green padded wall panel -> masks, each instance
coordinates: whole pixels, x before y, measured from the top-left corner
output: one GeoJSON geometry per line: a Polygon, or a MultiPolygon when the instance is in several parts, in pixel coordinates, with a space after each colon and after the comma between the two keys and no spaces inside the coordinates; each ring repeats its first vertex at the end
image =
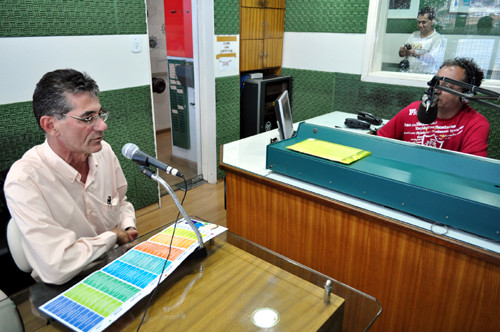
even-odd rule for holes
{"type": "MultiPolygon", "coordinates": [[[[121,151],[124,144],[130,142],[137,144],[142,150],[155,156],[154,135],[151,110],[150,86],[145,86],[102,92],[99,98],[104,108],[110,111],[110,116],[108,122],[108,129],[105,133],[105,140],[110,143],[119,159],[129,185],[128,198],[134,205],[136,209],[158,202],[158,192],[157,185],[141,173],[138,166],[133,162],[123,157],[121,151]]],[[[37,125],[33,115],[31,102],[16,103],[0,105],[0,115],[2,123],[0,130],[1,157],[0,170],[7,169],[12,163],[18,159],[30,148],[44,141],[44,135],[37,125]]]]}
{"type": "Polygon", "coordinates": [[[286,0],[285,27],[285,32],[320,32],[343,33],[366,33],[366,24],[368,12],[369,1],[365,0],[312,0],[308,1],[300,0],[286,0]]]}
{"type": "Polygon", "coordinates": [[[105,139],[113,148],[119,160],[129,185],[129,189],[127,194],[129,201],[133,203],[135,208],[139,209],[158,202],[158,184],[141,173],[138,165],[122,156],[121,150],[124,144],[129,143],[134,143],[143,151],[153,156],[156,156],[155,141],[155,135],[153,123],[150,85],[102,92],[100,96],[101,104],[111,112],[108,122],[108,130],[105,135],[105,139]]]}
{"type": "MultiPolygon", "coordinates": [[[[219,147],[224,144],[240,139],[240,101],[239,78],[238,76],[227,76],[229,77],[216,78],[216,136],[217,158],[217,165],[219,165],[219,147]]],[[[217,177],[220,178],[224,176],[224,172],[218,169],[217,177]]]]}
{"type": "Polygon", "coordinates": [[[359,75],[336,73],[335,109],[356,113],[359,111],[367,111],[383,118],[391,118],[406,105],[421,98],[424,89],[366,82],[362,82],[359,75]]]}
{"type": "Polygon", "coordinates": [[[24,153],[32,146],[42,143],[45,137],[42,131],[39,127],[34,117],[31,102],[19,102],[21,103],[5,104],[0,105],[0,147],[0,170],[4,170],[10,167],[13,162],[21,158],[24,153]]]}
{"type": "Polygon", "coordinates": [[[239,34],[240,25],[239,16],[239,0],[214,0],[214,31],[215,35],[232,35],[239,34]]]}
{"type": "Polygon", "coordinates": [[[301,121],[330,112],[334,111],[335,74],[327,72],[286,68],[282,68],[282,74],[292,76],[291,104],[293,117],[294,121],[301,121]]]}
{"type": "Polygon", "coordinates": [[[415,17],[415,19],[387,19],[386,33],[401,33],[410,34],[418,30],[417,22],[415,17]]]}
{"type": "Polygon", "coordinates": [[[500,159],[500,111],[490,108],[486,106],[471,102],[470,105],[487,118],[490,124],[490,133],[488,141],[488,157],[496,159],[500,159]]]}
{"type": "Polygon", "coordinates": [[[16,0],[1,0],[0,5],[0,37],[56,36],[95,35],[136,34],[147,34],[146,15],[145,0],[114,0],[110,1],[94,0],[79,1],[53,0],[22,1],[16,0]]]}

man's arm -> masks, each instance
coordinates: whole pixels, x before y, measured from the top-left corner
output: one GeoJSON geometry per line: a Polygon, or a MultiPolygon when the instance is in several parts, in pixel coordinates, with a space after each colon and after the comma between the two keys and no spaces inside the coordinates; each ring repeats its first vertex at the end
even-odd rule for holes
{"type": "Polygon", "coordinates": [[[33,187],[17,182],[7,183],[5,189],[9,210],[22,235],[22,245],[29,263],[33,269],[32,276],[36,279],[40,279],[44,282],[52,284],[61,284],[68,281],[82,271],[87,265],[112,248],[117,242],[117,235],[113,232],[105,232],[94,237],[88,237],[78,238],[74,231],[64,228],[53,219],[51,211],[43,204],[43,200],[33,187]]]}

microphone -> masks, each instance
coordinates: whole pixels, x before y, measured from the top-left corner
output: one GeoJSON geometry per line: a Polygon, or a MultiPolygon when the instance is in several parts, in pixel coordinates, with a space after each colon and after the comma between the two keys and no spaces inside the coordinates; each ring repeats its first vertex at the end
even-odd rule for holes
{"type": "Polygon", "coordinates": [[[169,174],[183,178],[185,176],[176,169],[156,159],[141,151],[138,146],[132,143],[126,143],[122,149],[122,153],[124,157],[133,161],[142,166],[153,166],[164,171],[169,174]]]}
{"type": "Polygon", "coordinates": [[[434,122],[437,118],[437,112],[438,114],[437,105],[437,98],[435,86],[440,80],[435,76],[432,80],[428,82],[429,88],[422,97],[422,101],[419,106],[417,112],[417,117],[419,121],[424,124],[429,124],[434,122]]]}

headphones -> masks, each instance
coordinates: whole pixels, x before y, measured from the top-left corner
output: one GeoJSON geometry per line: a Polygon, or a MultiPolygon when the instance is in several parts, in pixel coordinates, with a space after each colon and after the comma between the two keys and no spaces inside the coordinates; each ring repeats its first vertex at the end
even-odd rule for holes
{"type": "MultiPolygon", "coordinates": [[[[466,75],[468,79],[468,82],[464,82],[470,84],[475,85],[476,79],[474,71],[471,67],[465,64],[464,66],[465,72],[466,70],[466,75]]],[[[464,92],[464,93],[471,94],[475,94],[473,91],[469,90],[465,91],[464,92]]]]}
{"type": "MultiPolygon", "coordinates": [[[[466,72],[467,82],[464,82],[470,84],[475,85],[476,81],[475,73],[473,68],[466,64],[464,64],[463,67],[466,72]]],[[[463,91],[463,93],[471,97],[475,95],[476,93],[470,89],[468,90],[463,91]]],[[[468,99],[464,97],[459,97],[460,101],[463,103],[469,103],[468,99]]]]}

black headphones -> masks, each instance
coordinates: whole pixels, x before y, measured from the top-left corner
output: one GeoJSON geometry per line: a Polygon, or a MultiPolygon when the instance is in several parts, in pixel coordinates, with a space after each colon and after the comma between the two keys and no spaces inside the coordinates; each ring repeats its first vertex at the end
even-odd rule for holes
{"type": "MultiPolygon", "coordinates": [[[[464,68],[466,72],[466,75],[468,79],[465,83],[469,83],[470,84],[475,85],[476,81],[475,73],[473,68],[466,64],[464,64],[464,68]]],[[[476,93],[470,90],[466,90],[468,91],[464,91],[464,93],[469,94],[474,94],[476,93]]]]}
{"type": "MultiPolygon", "coordinates": [[[[463,67],[466,72],[467,82],[463,82],[468,83],[474,85],[475,85],[476,80],[475,73],[474,69],[472,68],[467,64],[463,64],[463,67]]],[[[476,94],[475,92],[469,89],[466,90],[462,92],[467,95],[472,97],[476,94]]],[[[464,97],[459,97],[460,101],[463,103],[469,103],[468,99],[464,97]]]]}

